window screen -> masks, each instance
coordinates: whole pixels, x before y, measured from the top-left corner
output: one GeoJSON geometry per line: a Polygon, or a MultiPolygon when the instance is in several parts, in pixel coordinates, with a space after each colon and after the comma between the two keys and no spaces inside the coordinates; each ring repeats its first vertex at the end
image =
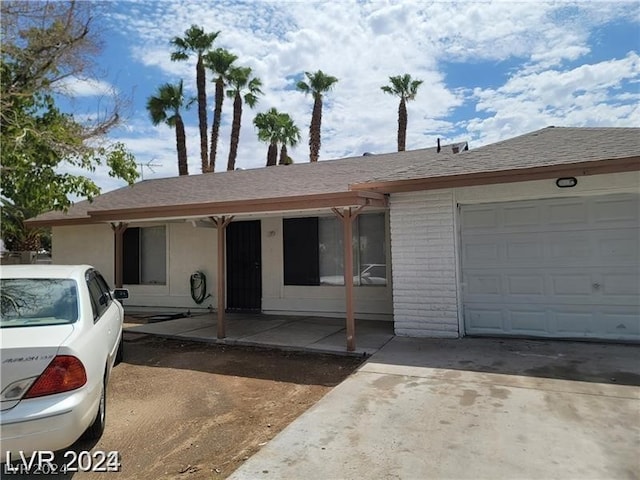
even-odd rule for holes
{"type": "Polygon", "coordinates": [[[123,284],[166,284],[166,226],[158,226],[157,227],[127,228],[123,235],[123,284]]]}
{"type": "MultiPolygon", "coordinates": [[[[343,225],[339,219],[329,216],[316,218],[285,219],[283,223],[284,237],[284,259],[285,285],[344,285],[343,225]]],[[[352,236],[354,285],[387,285],[387,277],[385,233],[385,213],[374,213],[359,215],[353,225],[353,238],[352,236]]]]}

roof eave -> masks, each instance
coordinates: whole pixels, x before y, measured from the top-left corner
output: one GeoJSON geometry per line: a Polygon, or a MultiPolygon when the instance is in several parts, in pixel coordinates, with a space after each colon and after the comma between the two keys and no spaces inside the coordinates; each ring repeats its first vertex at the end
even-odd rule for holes
{"type": "Polygon", "coordinates": [[[29,227],[35,228],[57,226],[69,226],[82,225],[94,223],[89,216],[83,216],[79,217],[74,217],[53,219],[49,219],[37,220],[36,218],[32,219],[25,220],[25,224],[29,227]]]}
{"type": "Polygon", "coordinates": [[[279,197],[267,199],[259,199],[228,202],[212,202],[197,204],[175,205],[87,211],[89,217],[48,220],[35,220],[30,223],[34,226],[56,226],[90,224],[137,220],[142,221],[151,219],[156,220],[182,218],[200,218],[219,215],[267,213],[281,211],[297,211],[311,209],[356,206],[386,207],[387,203],[384,194],[364,191],[348,191],[328,194],[317,194],[289,197],[279,197]]]}
{"type": "Polygon", "coordinates": [[[354,191],[365,191],[383,193],[395,193],[425,190],[474,186],[488,184],[508,183],[555,178],[565,176],[584,176],[635,171],[640,170],[640,156],[632,156],[623,158],[578,162],[570,164],[557,164],[544,166],[494,171],[489,171],[433,177],[358,183],[349,186],[354,191]]]}

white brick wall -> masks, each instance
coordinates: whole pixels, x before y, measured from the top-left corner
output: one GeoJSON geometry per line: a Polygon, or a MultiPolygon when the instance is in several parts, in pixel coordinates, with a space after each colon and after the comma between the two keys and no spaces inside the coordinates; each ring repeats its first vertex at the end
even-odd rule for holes
{"type": "Polygon", "coordinates": [[[441,190],[394,194],[390,198],[390,215],[393,283],[393,301],[395,333],[402,336],[455,338],[459,337],[455,250],[455,227],[453,194],[452,190],[441,190]]]}

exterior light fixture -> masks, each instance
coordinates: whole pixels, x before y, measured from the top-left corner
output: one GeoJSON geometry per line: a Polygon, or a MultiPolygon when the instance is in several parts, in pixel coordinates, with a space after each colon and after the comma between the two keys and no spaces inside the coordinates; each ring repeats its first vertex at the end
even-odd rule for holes
{"type": "Polygon", "coordinates": [[[560,188],[569,188],[573,187],[577,185],[577,179],[574,177],[561,177],[563,178],[558,178],[556,181],[556,186],[560,188]]]}

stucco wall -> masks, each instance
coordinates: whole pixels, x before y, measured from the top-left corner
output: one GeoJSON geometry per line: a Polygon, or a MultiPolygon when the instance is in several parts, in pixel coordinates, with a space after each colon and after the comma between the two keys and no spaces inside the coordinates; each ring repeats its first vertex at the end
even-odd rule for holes
{"type": "MultiPolygon", "coordinates": [[[[167,223],[167,285],[124,285],[129,289],[130,297],[126,302],[128,310],[134,310],[138,307],[150,307],[157,310],[164,308],[205,308],[210,304],[216,306],[216,262],[217,240],[215,229],[195,228],[189,223],[167,223]],[[191,274],[198,270],[204,271],[207,279],[207,289],[212,295],[199,306],[191,299],[189,279],[191,274]]],[[[76,226],[54,227],[52,231],[52,263],[72,264],[86,263],[94,266],[104,275],[110,285],[114,286],[114,234],[109,225],[86,225],[76,226]]],[[[134,227],[144,225],[130,224],[134,227]]]]}
{"type": "Polygon", "coordinates": [[[217,237],[216,230],[212,228],[196,228],[190,223],[167,223],[167,281],[166,285],[124,285],[130,290],[130,298],[127,303],[129,310],[138,307],[161,307],[191,309],[206,308],[210,305],[216,306],[216,271],[217,237]],[[190,275],[197,271],[201,271],[206,274],[207,291],[212,295],[199,305],[191,298],[190,287],[190,275]]]}
{"type": "Polygon", "coordinates": [[[114,285],[114,236],[111,227],[105,224],[100,225],[70,226],[52,227],[52,264],[85,264],[92,265],[101,272],[110,285],[114,285]]]}
{"type": "MultiPolygon", "coordinates": [[[[167,285],[124,285],[130,292],[130,298],[126,303],[128,309],[132,311],[143,309],[161,310],[165,308],[190,309],[217,307],[217,230],[213,228],[196,228],[189,222],[182,223],[167,223],[167,285]],[[203,271],[207,279],[207,291],[212,295],[198,306],[190,296],[189,276],[197,270],[203,271]]],[[[326,316],[340,316],[345,314],[344,288],[336,286],[285,286],[283,276],[283,238],[281,217],[261,218],[262,268],[262,310],[268,314],[292,314],[326,316]]],[[[113,259],[114,246],[112,230],[107,224],[69,227],[55,227],[53,232],[54,252],[54,263],[89,263],[99,268],[112,286],[114,282],[113,259]]],[[[392,321],[391,284],[384,286],[370,286],[354,287],[354,298],[356,318],[392,321]]],[[[131,224],[130,227],[158,225],[154,224],[131,224]]],[[[390,246],[387,240],[387,254],[390,258],[390,246]]]]}
{"type": "Polygon", "coordinates": [[[578,182],[576,186],[571,188],[558,188],[555,183],[555,179],[481,186],[460,188],[454,190],[456,202],[460,204],[485,203],[524,200],[540,198],[567,197],[589,195],[601,195],[611,193],[638,193],[640,189],[640,172],[626,172],[624,173],[577,177],[578,182]]]}

